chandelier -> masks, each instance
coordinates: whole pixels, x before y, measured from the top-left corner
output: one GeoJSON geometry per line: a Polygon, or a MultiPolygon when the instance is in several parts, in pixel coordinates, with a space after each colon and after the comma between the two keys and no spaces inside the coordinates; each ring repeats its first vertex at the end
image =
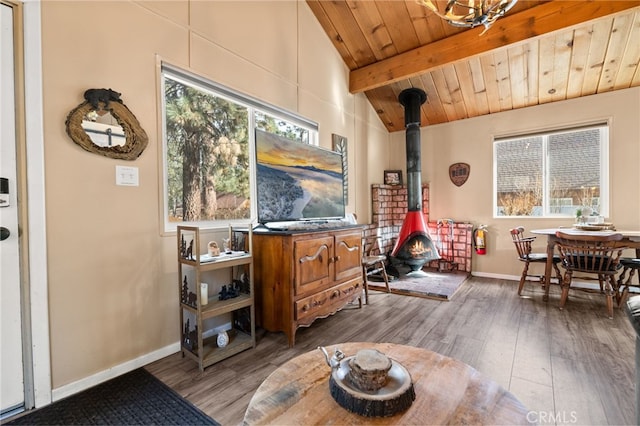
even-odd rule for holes
{"type": "Polygon", "coordinates": [[[434,0],[417,0],[419,4],[423,5],[448,22],[451,26],[460,27],[473,28],[482,24],[485,28],[481,35],[488,30],[495,20],[502,16],[513,7],[517,0],[447,0],[443,13],[439,11],[434,0]]]}

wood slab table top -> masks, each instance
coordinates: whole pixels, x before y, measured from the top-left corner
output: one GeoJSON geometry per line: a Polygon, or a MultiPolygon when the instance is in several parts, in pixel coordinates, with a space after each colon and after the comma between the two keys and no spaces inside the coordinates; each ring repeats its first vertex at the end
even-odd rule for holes
{"type": "Polygon", "coordinates": [[[372,425],[395,424],[409,425],[460,424],[507,424],[511,425],[530,424],[527,418],[528,411],[517,398],[498,384],[463,362],[424,349],[389,343],[370,343],[360,342],[326,346],[328,353],[332,355],[337,347],[348,356],[355,355],[360,349],[377,349],[405,367],[411,375],[416,397],[409,409],[391,417],[365,417],[350,412],[340,406],[331,396],[329,386],[330,369],[321,350],[311,351],[290,360],[270,374],[256,391],[250,402],[243,421],[245,425],[269,424],[280,425],[329,425],[333,424],[348,425],[372,425]]]}

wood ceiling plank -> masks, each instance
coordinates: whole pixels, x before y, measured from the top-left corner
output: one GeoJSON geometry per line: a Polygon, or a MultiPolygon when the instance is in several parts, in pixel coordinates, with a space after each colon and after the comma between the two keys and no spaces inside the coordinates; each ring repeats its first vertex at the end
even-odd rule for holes
{"type": "Polygon", "coordinates": [[[353,59],[348,48],[343,39],[339,36],[338,32],[333,25],[330,19],[323,8],[321,0],[307,0],[307,3],[327,35],[349,69],[357,68],[357,64],[353,59]]]}
{"type": "Polygon", "coordinates": [[[557,101],[566,99],[567,89],[573,42],[573,30],[558,32],[554,38],[554,50],[553,79],[553,88],[555,91],[552,95],[552,101],[557,101]]]}
{"type": "Polygon", "coordinates": [[[454,105],[454,100],[452,99],[452,95],[448,87],[445,76],[443,71],[445,67],[441,67],[432,71],[431,74],[434,82],[437,89],[438,96],[441,102],[446,115],[447,121],[451,121],[456,119],[458,117],[456,109],[454,105]]]}
{"type": "Polygon", "coordinates": [[[526,45],[520,44],[507,49],[508,62],[509,66],[510,85],[512,108],[520,108],[526,105],[528,97],[528,88],[527,83],[528,79],[526,62],[525,49],[526,45]]]}
{"type": "Polygon", "coordinates": [[[485,77],[482,70],[482,65],[480,61],[480,57],[474,57],[465,62],[469,68],[472,80],[476,111],[477,111],[477,115],[484,115],[489,113],[489,107],[487,97],[487,92],[485,82],[485,77]]]}
{"type": "MultiPolygon", "coordinates": [[[[628,14],[615,17],[612,31],[605,57],[603,72],[597,89],[598,93],[610,91],[614,89],[617,75],[623,63],[624,52],[628,45],[630,34],[633,22],[633,15],[628,14]]],[[[638,44],[638,38],[632,42],[638,44]]]]}
{"type": "Polygon", "coordinates": [[[499,19],[488,32],[481,37],[477,35],[483,30],[479,28],[464,31],[425,46],[420,47],[381,61],[353,70],[350,74],[350,92],[355,93],[364,91],[419,74],[446,64],[554,31],[639,6],[640,1],[563,1],[555,0],[499,19]]]}
{"type": "Polygon", "coordinates": [[[627,45],[621,62],[621,66],[616,78],[614,89],[621,89],[631,87],[632,82],[640,63],[640,35],[640,11],[634,14],[632,27],[627,41],[627,45]]]}
{"type": "Polygon", "coordinates": [[[525,44],[526,65],[528,78],[527,83],[527,93],[526,106],[530,106],[537,105],[539,102],[538,92],[539,88],[539,40],[533,40],[525,44]]]}
{"type": "Polygon", "coordinates": [[[637,66],[630,85],[631,87],[640,86],[640,61],[637,66]]]}
{"type": "Polygon", "coordinates": [[[368,92],[366,93],[373,105],[385,126],[390,132],[402,130],[404,129],[404,112],[391,86],[385,86],[368,92]]]}
{"type": "Polygon", "coordinates": [[[553,101],[553,93],[554,87],[553,76],[554,62],[555,38],[553,37],[546,37],[539,40],[539,75],[538,98],[539,105],[553,101]]]}
{"type": "Polygon", "coordinates": [[[501,112],[500,105],[498,83],[494,56],[491,52],[480,57],[480,61],[482,65],[483,74],[485,77],[485,84],[489,109],[489,113],[501,112]]]}
{"type": "Polygon", "coordinates": [[[435,124],[447,122],[446,113],[442,101],[439,96],[433,77],[431,73],[427,73],[420,76],[412,78],[411,81],[418,79],[421,81],[423,90],[427,93],[427,100],[423,108],[429,118],[428,119],[429,124],[435,124]]]}
{"type": "Polygon", "coordinates": [[[589,50],[593,35],[593,24],[575,29],[574,33],[571,60],[566,95],[567,99],[577,98],[581,96],[588,65],[589,50]]]}
{"type": "Polygon", "coordinates": [[[382,13],[382,17],[398,52],[405,52],[420,46],[419,40],[414,27],[411,23],[411,18],[406,7],[405,2],[395,0],[393,1],[376,1],[375,3],[382,13]]]}
{"type": "Polygon", "coordinates": [[[445,37],[446,36],[442,28],[438,21],[443,21],[438,16],[432,13],[425,7],[419,4],[414,0],[405,0],[405,5],[410,18],[415,30],[420,45],[428,44],[445,37]]]}
{"type": "Polygon", "coordinates": [[[593,23],[591,44],[589,50],[589,54],[582,91],[582,96],[588,96],[596,93],[602,71],[604,67],[604,62],[608,41],[613,25],[613,18],[608,18],[593,23]]]}
{"type": "Polygon", "coordinates": [[[367,99],[376,112],[381,122],[384,124],[388,131],[393,131],[388,129],[393,128],[393,121],[386,112],[385,106],[381,100],[377,96],[378,93],[384,89],[382,88],[378,89],[375,89],[366,93],[367,99]]]}
{"type": "Polygon", "coordinates": [[[513,109],[510,77],[509,70],[510,72],[509,66],[508,53],[506,49],[501,49],[494,52],[494,64],[495,68],[499,99],[500,111],[512,110],[513,109]]]}
{"type": "Polygon", "coordinates": [[[347,3],[343,1],[320,1],[321,5],[325,12],[330,18],[334,28],[338,35],[339,39],[343,40],[349,51],[350,55],[357,64],[361,67],[370,64],[375,63],[376,59],[373,52],[356,21],[347,3]]]}
{"type": "Polygon", "coordinates": [[[465,101],[463,97],[457,72],[453,64],[452,64],[442,67],[443,74],[445,79],[455,113],[455,120],[463,119],[469,117],[469,115],[465,105],[465,101]]]}
{"type": "Polygon", "coordinates": [[[467,117],[475,117],[481,114],[478,109],[476,101],[476,95],[474,86],[473,77],[468,61],[461,61],[463,62],[458,62],[453,65],[458,79],[460,90],[466,110],[467,117]]]}
{"type": "Polygon", "coordinates": [[[385,59],[398,53],[392,39],[375,3],[371,1],[360,1],[348,0],[347,3],[357,23],[374,54],[377,60],[385,59]]]}

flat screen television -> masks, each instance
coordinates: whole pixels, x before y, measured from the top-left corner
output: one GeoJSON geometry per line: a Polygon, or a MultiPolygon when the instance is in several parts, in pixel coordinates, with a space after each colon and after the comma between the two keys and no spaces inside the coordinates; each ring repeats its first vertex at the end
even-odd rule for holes
{"type": "Polygon", "coordinates": [[[319,220],[345,218],[345,202],[343,194],[343,182],[342,157],[339,153],[308,144],[291,140],[281,136],[256,129],[256,166],[258,223],[262,224],[274,222],[309,220],[319,220]]]}

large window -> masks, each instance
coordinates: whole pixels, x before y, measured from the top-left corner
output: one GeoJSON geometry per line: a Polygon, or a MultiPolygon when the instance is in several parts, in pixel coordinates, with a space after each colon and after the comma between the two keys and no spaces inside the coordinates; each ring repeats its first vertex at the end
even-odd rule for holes
{"type": "Polygon", "coordinates": [[[595,125],[546,133],[498,139],[494,142],[494,216],[499,217],[509,216],[528,217],[566,217],[575,216],[578,209],[586,215],[608,215],[608,125],[595,125]]]}
{"type": "Polygon", "coordinates": [[[317,144],[317,124],[244,95],[187,72],[162,64],[162,81],[164,128],[164,213],[165,231],[172,231],[180,223],[196,223],[202,227],[219,227],[235,221],[246,222],[255,218],[254,149],[255,129],[265,130],[300,142],[317,144]]]}

